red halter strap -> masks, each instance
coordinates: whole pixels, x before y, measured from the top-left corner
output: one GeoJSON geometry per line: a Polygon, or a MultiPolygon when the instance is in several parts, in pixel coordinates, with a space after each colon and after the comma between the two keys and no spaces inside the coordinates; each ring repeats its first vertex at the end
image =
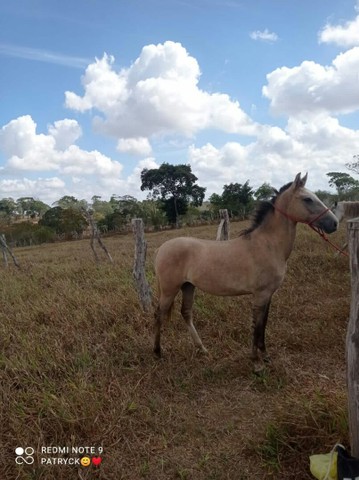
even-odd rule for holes
{"type": "Polygon", "coordinates": [[[318,227],[313,227],[314,222],[316,222],[316,221],[330,210],[330,208],[327,208],[317,216],[311,221],[310,222],[304,221],[299,220],[288,214],[274,205],[274,209],[276,210],[284,216],[295,223],[301,223],[309,225],[312,229],[316,229],[318,227]]]}
{"type": "Polygon", "coordinates": [[[280,213],[285,217],[295,223],[303,223],[307,225],[319,235],[322,239],[328,243],[335,249],[340,253],[348,257],[349,255],[329,240],[327,236],[323,230],[313,225],[316,221],[330,210],[330,208],[327,208],[312,220],[310,222],[302,221],[296,219],[290,215],[280,209],[274,205],[274,209],[278,211],[280,213]]]}

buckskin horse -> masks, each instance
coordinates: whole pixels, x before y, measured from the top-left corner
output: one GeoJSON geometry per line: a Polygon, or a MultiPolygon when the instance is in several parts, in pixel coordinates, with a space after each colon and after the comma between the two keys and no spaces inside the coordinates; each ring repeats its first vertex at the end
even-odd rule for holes
{"type": "Polygon", "coordinates": [[[182,305],[181,312],[195,345],[200,351],[207,352],[194,326],[192,312],[195,288],[214,295],[225,296],[253,295],[253,340],[251,357],[254,363],[254,369],[257,373],[264,368],[264,361],[268,360],[265,344],[265,332],[272,295],[280,287],[285,275],[287,261],[293,249],[297,222],[304,223],[328,233],[332,233],[337,229],[338,221],[336,217],[319,199],[314,193],[305,188],[307,174],[302,178],[299,172],[293,181],[283,186],[270,201],[261,202],[256,210],[251,226],[240,233],[238,237],[228,241],[205,240],[188,237],[174,238],[163,243],[158,250],[155,261],[155,269],[159,291],[159,302],[155,312],[154,331],[154,353],[161,357],[161,326],[164,320],[170,317],[176,295],[182,290],[182,305]]]}

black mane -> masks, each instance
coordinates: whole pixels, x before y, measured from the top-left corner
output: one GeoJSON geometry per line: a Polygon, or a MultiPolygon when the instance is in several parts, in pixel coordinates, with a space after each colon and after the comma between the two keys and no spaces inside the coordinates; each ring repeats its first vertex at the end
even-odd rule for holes
{"type": "Polygon", "coordinates": [[[290,182],[280,188],[279,192],[275,191],[277,193],[268,201],[260,201],[252,217],[252,222],[250,226],[239,233],[239,236],[247,236],[260,226],[269,213],[274,211],[274,204],[277,198],[286,190],[291,186],[293,182],[290,182]]]}

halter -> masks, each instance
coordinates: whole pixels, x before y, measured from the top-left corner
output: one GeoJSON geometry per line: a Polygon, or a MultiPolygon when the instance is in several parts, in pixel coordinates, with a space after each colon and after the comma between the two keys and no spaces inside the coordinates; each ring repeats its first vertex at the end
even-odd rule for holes
{"type": "Polygon", "coordinates": [[[298,220],[285,212],[274,205],[273,205],[275,210],[276,210],[280,213],[285,217],[295,223],[302,223],[307,225],[319,235],[322,239],[328,243],[335,249],[340,253],[348,257],[349,255],[341,249],[336,245],[330,241],[325,233],[322,229],[318,227],[313,225],[317,220],[327,213],[330,209],[331,208],[327,208],[312,220],[310,222],[298,220]]]}
{"type": "Polygon", "coordinates": [[[318,231],[315,229],[322,230],[317,227],[314,227],[313,224],[320,218],[330,210],[330,208],[325,208],[325,210],[318,215],[311,221],[310,222],[299,220],[293,217],[277,207],[278,206],[273,205],[275,210],[276,210],[283,215],[283,216],[296,223],[301,223],[306,224],[316,231],[318,231]]]}

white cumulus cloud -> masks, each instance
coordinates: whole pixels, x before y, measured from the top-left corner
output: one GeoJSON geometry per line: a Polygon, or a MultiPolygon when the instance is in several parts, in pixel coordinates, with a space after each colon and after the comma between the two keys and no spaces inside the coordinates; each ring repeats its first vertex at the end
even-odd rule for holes
{"type": "Polygon", "coordinates": [[[213,128],[230,133],[255,134],[257,126],[240,107],[239,103],[223,93],[209,93],[199,88],[200,70],[197,60],[189,54],[181,44],[169,41],[162,44],[145,46],[136,60],[130,67],[116,71],[114,65],[114,57],[105,54],[102,59],[98,59],[87,68],[82,80],[84,91],[83,97],[67,90],[65,94],[67,108],[82,112],[93,109],[99,114],[94,120],[96,130],[116,138],[119,142],[119,149],[125,151],[133,140],[127,141],[129,139],[149,139],[153,136],[171,134],[191,137],[201,130],[213,128]]]}
{"type": "Polygon", "coordinates": [[[43,201],[51,203],[57,199],[62,197],[66,188],[64,181],[58,177],[42,178],[41,177],[35,180],[30,179],[26,178],[6,179],[0,179],[0,189],[2,197],[8,197],[17,198],[25,196],[31,196],[35,198],[39,198],[43,201]]]}
{"type": "Polygon", "coordinates": [[[122,165],[97,151],[90,151],[83,150],[73,143],[81,134],[81,129],[75,120],[63,120],[49,126],[47,134],[36,133],[36,124],[30,116],[26,115],[11,121],[0,129],[0,149],[5,153],[7,160],[4,170],[13,171],[55,171],[65,174],[97,175],[101,177],[108,176],[120,176],[122,169],[122,165]]]}
{"type": "Polygon", "coordinates": [[[29,170],[39,168],[52,169],[54,165],[50,158],[47,157],[47,153],[55,148],[55,138],[44,134],[36,134],[36,125],[30,116],[26,115],[13,120],[1,128],[0,133],[0,148],[9,159],[28,159],[29,170]]]}
{"type": "Polygon", "coordinates": [[[300,65],[292,68],[282,67],[275,70],[267,75],[267,85],[263,87],[263,95],[269,99],[271,108],[274,113],[293,115],[303,113],[307,114],[311,113],[328,112],[333,114],[354,112],[359,108],[358,72],[359,68],[359,47],[355,47],[338,55],[329,66],[324,66],[312,61],[305,61],[300,65]]]}
{"type": "Polygon", "coordinates": [[[189,150],[189,160],[195,173],[200,180],[200,184],[207,187],[207,194],[220,193],[223,185],[233,182],[243,183],[250,179],[250,185],[257,187],[267,181],[277,188],[289,181],[300,171],[305,172],[310,171],[311,189],[328,189],[326,173],[331,170],[343,170],[345,164],[352,158],[353,152],[359,152],[359,130],[354,130],[341,126],[338,120],[325,114],[321,114],[306,120],[291,117],[284,129],[276,126],[263,127],[256,140],[247,145],[243,145],[238,142],[229,142],[218,148],[209,143],[201,147],[191,146],[189,150]]]}
{"type": "MultiPolygon", "coordinates": [[[[308,59],[295,67],[283,66],[269,73],[262,93],[269,101],[272,113],[285,116],[284,126],[260,125],[251,120],[237,102],[224,92],[210,93],[200,88],[200,69],[197,61],[181,44],[168,41],[162,44],[145,46],[136,60],[128,68],[116,69],[114,56],[105,55],[88,66],[82,80],[83,90],[82,95],[66,91],[66,106],[78,112],[91,111],[97,132],[115,138],[117,151],[123,154],[141,156],[137,164],[126,167],[97,150],[87,151],[76,144],[82,134],[81,125],[74,119],[59,120],[48,126],[46,132],[40,134],[30,114],[17,118],[0,128],[0,150],[6,158],[5,166],[0,169],[1,175],[16,176],[16,179],[0,179],[0,188],[4,196],[35,195],[49,203],[66,194],[89,199],[94,195],[128,194],[144,199],[147,193],[140,190],[140,175],[143,168],[158,168],[156,154],[163,158],[168,149],[184,150],[192,143],[182,161],[190,163],[200,185],[207,188],[207,195],[221,192],[224,184],[249,181],[254,188],[266,181],[277,187],[294,178],[295,173],[309,171],[311,189],[328,189],[326,172],[341,169],[359,150],[359,130],[344,127],[336,116],[359,111],[358,71],[359,67],[359,46],[354,46],[338,55],[326,66],[308,59]],[[222,144],[212,145],[212,136],[200,143],[204,136],[195,136],[208,128],[235,135],[225,137],[222,144]],[[36,180],[20,177],[29,171],[33,177],[37,171],[40,177],[36,180]],[[244,142],[242,135],[252,136],[244,142]]],[[[266,30],[252,33],[258,39],[273,35],[266,30]]],[[[350,31],[350,21],[342,27],[350,31]]]]}
{"type": "Polygon", "coordinates": [[[332,25],[328,23],[319,33],[318,38],[320,43],[333,43],[339,46],[346,47],[351,47],[359,45],[359,14],[354,20],[348,21],[341,25],[332,25]]]}
{"type": "Polygon", "coordinates": [[[54,125],[50,125],[48,129],[49,133],[55,140],[55,148],[58,150],[65,150],[74,143],[80,138],[82,134],[82,130],[80,126],[77,121],[69,119],[65,119],[58,121],[54,122],[54,125]]]}
{"type": "MultiPolygon", "coordinates": [[[[123,175],[123,165],[97,150],[88,151],[82,149],[74,143],[81,135],[81,128],[75,120],[68,119],[56,121],[53,125],[49,125],[47,133],[38,133],[36,124],[30,115],[25,115],[11,121],[0,129],[0,152],[4,152],[6,159],[5,165],[0,170],[1,175],[12,177],[0,179],[0,191],[3,197],[8,197],[18,198],[22,196],[32,196],[51,204],[64,195],[73,195],[77,198],[83,198],[90,200],[93,195],[103,195],[105,199],[116,193],[132,195],[138,198],[145,198],[146,194],[140,191],[141,182],[140,175],[143,168],[159,168],[154,158],[147,157],[138,162],[126,176],[123,175]],[[40,177],[34,180],[21,175],[25,173],[36,174],[37,171],[40,177]]],[[[143,154],[149,145],[140,138],[137,138],[127,144],[127,152],[130,147],[138,153],[141,146],[143,154]]]]}
{"type": "Polygon", "coordinates": [[[134,138],[122,138],[118,140],[117,146],[117,150],[121,152],[128,153],[133,155],[146,156],[150,155],[152,150],[150,143],[147,138],[143,137],[138,137],[134,138]]]}

